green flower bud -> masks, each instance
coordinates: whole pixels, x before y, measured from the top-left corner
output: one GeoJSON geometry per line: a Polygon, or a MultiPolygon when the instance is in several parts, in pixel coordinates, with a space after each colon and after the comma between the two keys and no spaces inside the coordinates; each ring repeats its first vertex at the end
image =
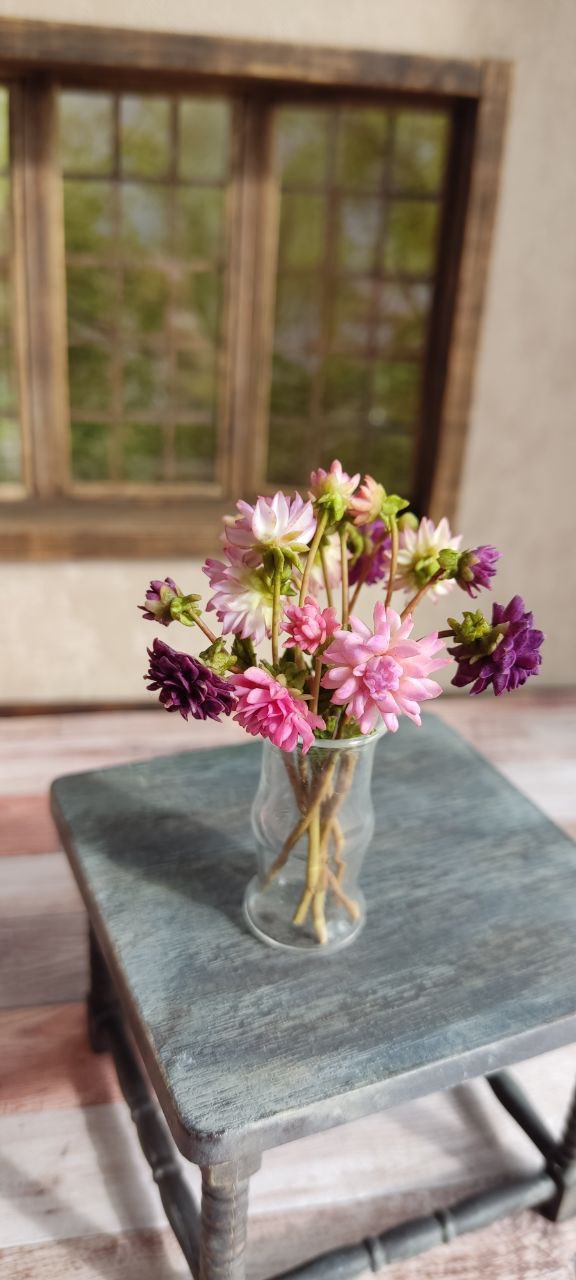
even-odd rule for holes
{"type": "Polygon", "coordinates": [[[419,525],[419,521],[417,517],[414,513],[408,511],[401,515],[400,515],[397,522],[399,530],[408,529],[417,530],[419,525]]]}
{"type": "Polygon", "coordinates": [[[403,511],[409,506],[409,502],[398,495],[385,493],[380,510],[380,517],[383,521],[388,529],[390,529],[391,522],[397,518],[399,512],[403,511]]]}
{"type": "Polygon", "coordinates": [[[448,548],[439,551],[438,558],[440,567],[444,569],[444,576],[449,579],[455,578],[460,571],[461,562],[463,557],[459,551],[448,548]]]}
{"type": "Polygon", "coordinates": [[[462,644],[469,645],[488,635],[492,629],[489,623],[481,612],[464,611],[462,622],[454,618],[448,618],[448,623],[457,642],[462,644]]]}
{"type": "Polygon", "coordinates": [[[200,653],[199,657],[208,667],[219,675],[224,676],[226,672],[237,665],[237,659],[227,650],[224,638],[218,638],[214,643],[200,653]]]}
{"type": "Polygon", "coordinates": [[[186,626],[193,626],[201,610],[199,603],[201,600],[201,596],[196,594],[190,594],[185,596],[181,595],[174,597],[170,603],[170,615],[173,620],[177,621],[186,626]]]}

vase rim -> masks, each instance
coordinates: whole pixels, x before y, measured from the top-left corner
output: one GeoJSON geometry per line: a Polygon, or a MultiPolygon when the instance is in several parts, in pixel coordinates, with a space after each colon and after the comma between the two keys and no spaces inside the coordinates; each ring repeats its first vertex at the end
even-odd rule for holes
{"type": "MultiPolygon", "coordinates": [[[[379,724],[370,734],[360,734],[353,737],[334,739],[315,739],[310,750],[318,749],[323,750],[332,751],[350,748],[356,748],[360,749],[364,748],[380,739],[387,731],[386,724],[381,720],[379,724]]],[[[297,750],[301,750],[300,746],[297,750]]]]}

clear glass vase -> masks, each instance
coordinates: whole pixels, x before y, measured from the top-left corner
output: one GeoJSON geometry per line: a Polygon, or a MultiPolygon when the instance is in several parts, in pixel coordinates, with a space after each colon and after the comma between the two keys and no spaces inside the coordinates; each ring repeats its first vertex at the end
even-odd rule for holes
{"type": "Polygon", "coordinates": [[[365,919],[365,902],[357,883],[362,862],[374,830],[371,780],[376,743],[385,731],[384,725],[369,736],[338,740],[319,740],[305,756],[299,748],[286,753],[265,740],[259,786],[252,806],[252,824],[258,847],[258,873],[248,885],[244,901],[245,919],[256,936],[269,945],[290,950],[330,953],[350,943],[359,934],[365,919]]]}

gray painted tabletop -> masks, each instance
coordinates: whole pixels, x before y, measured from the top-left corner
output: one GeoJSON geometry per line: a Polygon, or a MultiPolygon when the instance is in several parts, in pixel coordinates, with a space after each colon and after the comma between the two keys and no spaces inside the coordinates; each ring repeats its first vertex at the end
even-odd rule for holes
{"type": "Polygon", "coordinates": [[[248,812],[259,774],[260,744],[189,753],[59,779],[53,786],[53,810],[98,937],[121,994],[127,1016],[176,1141],[185,1155],[201,1164],[240,1157],[486,1072],[576,1039],[576,845],[452,731],[431,715],[420,730],[407,723],[379,743],[375,767],[376,834],[360,880],[369,906],[365,930],[350,948],[331,956],[283,953],[265,947],[248,932],[242,918],[243,891],[256,866],[248,812]]]}

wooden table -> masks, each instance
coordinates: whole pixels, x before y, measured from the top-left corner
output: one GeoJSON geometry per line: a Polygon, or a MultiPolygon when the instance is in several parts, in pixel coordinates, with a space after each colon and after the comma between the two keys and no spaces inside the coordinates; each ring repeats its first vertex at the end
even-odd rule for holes
{"type": "Polygon", "coordinates": [[[541,1170],[291,1271],[290,1278],[343,1278],[378,1269],[522,1207],[539,1206],[553,1219],[576,1213],[576,1103],[559,1145],[504,1068],[509,1064],[576,1040],[574,940],[576,936],[576,846],[443,723],[429,717],[420,731],[407,724],[378,747],[374,784],[377,833],[361,879],[369,907],[367,927],[351,949],[329,957],[279,953],[257,943],[242,923],[242,893],[255,864],[248,809],[258,779],[260,748],[256,745],[192,753],[61,778],[53,786],[53,810],[90,918],[92,985],[87,1002],[93,1049],[110,1051],[169,1218],[193,1272],[205,1280],[239,1280],[243,1275],[248,1186],[263,1150],[483,1074],[544,1156],[541,1170]],[[180,1171],[168,1129],[183,1155],[202,1168],[201,1220],[180,1171]],[[135,1041],[167,1125],[152,1097],[131,1039],[135,1041]]]}

